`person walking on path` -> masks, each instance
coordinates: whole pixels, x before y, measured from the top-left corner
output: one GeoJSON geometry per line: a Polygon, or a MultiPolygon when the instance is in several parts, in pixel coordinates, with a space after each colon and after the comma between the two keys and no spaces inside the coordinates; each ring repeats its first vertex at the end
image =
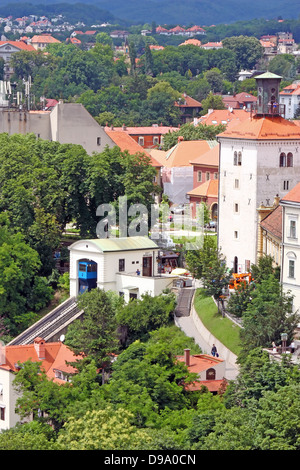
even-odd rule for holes
{"type": "Polygon", "coordinates": [[[217,354],[217,349],[214,343],[211,350],[212,357],[213,355],[215,357],[217,354]]]}

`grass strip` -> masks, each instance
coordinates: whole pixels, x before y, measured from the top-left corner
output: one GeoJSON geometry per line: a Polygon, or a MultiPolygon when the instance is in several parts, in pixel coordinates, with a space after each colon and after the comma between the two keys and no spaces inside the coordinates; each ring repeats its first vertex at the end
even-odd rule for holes
{"type": "Polygon", "coordinates": [[[215,338],[216,338],[234,354],[238,355],[241,349],[240,344],[240,327],[227,318],[223,318],[211,296],[207,296],[204,289],[197,289],[195,296],[194,306],[197,313],[204,326],[210,331],[215,338]]]}

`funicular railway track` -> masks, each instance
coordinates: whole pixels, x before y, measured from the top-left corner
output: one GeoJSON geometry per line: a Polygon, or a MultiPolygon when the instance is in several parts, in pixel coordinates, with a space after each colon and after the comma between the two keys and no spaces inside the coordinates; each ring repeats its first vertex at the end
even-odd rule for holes
{"type": "Polygon", "coordinates": [[[46,341],[53,336],[53,335],[61,330],[72,321],[82,314],[78,307],[75,297],[73,297],[68,299],[48,314],[11,341],[8,345],[23,345],[32,343],[36,337],[42,337],[46,341]]]}

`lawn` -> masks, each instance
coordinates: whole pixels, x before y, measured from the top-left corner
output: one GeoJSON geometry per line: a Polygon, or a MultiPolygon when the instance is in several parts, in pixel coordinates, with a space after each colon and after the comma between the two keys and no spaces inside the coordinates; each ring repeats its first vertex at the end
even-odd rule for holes
{"type": "Polygon", "coordinates": [[[195,302],[194,300],[195,309],[205,327],[223,344],[232,352],[236,355],[238,355],[240,351],[240,341],[239,337],[240,327],[227,318],[223,318],[219,312],[218,314],[218,309],[212,297],[206,295],[204,289],[197,289],[195,296],[195,302]]]}

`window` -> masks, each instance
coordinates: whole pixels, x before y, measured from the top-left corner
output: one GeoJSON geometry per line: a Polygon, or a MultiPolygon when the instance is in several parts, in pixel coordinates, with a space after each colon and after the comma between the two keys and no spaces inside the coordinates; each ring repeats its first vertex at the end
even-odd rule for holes
{"type": "Polygon", "coordinates": [[[125,259],[119,259],[119,272],[124,272],[125,270],[125,259]]]}
{"type": "Polygon", "coordinates": [[[289,190],[289,181],[287,180],[286,179],[283,183],[283,190],[289,190]]]}
{"type": "Polygon", "coordinates": [[[153,144],[155,145],[159,145],[159,137],[155,136],[154,138],[153,136],[153,144]]]}
{"type": "Polygon", "coordinates": [[[202,182],[202,173],[203,172],[199,171],[197,173],[197,180],[198,182],[202,182]]]}
{"type": "Polygon", "coordinates": [[[206,181],[209,181],[210,179],[210,172],[206,172],[206,181]]]}
{"type": "Polygon", "coordinates": [[[283,152],[280,154],[280,158],[279,165],[281,167],[293,167],[293,155],[290,151],[287,155],[283,152]]]}
{"type": "Polygon", "coordinates": [[[239,189],[239,179],[235,179],[235,181],[234,185],[235,189],[239,189]]]}
{"type": "Polygon", "coordinates": [[[237,213],[239,212],[239,205],[240,204],[236,203],[234,205],[234,212],[237,213]]]}
{"type": "Polygon", "coordinates": [[[100,146],[101,144],[101,137],[97,137],[97,145],[100,146]]]}
{"type": "Polygon", "coordinates": [[[0,407],[0,420],[4,421],[5,419],[5,407],[1,406],[0,407]]]}
{"type": "Polygon", "coordinates": [[[218,179],[218,174],[216,171],[214,174],[214,179],[218,179]]]}
{"type": "Polygon", "coordinates": [[[238,154],[238,163],[237,161],[238,166],[241,166],[242,164],[242,154],[240,151],[238,154]]]}
{"type": "Polygon", "coordinates": [[[290,151],[287,155],[287,167],[293,167],[293,155],[290,151]]]}
{"type": "Polygon", "coordinates": [[[144,146],[144,137],[138,137],[138,144],[142,146],[144,146]]]}
{"type": "Polygon", "coordinates": [[[295,261],[290,259],[289,261],[288,270],[288,277],[290,278],[294,278],[295,276],[295,261]]]}
{"type": "Polygon", "coordinates": [[[237,166],[238,162],[238,156],[236,150],[234,153],[234,166],[237,166]]]}
{"type": "Polygon", "coordinates": [[[237,239],[238,239],[238,231],[234,231],[234,238],[237,239]]]}
{"type": "Polygon", "coordinates": [[[286,165],[286,155],[285,153],[281,153],[280,156],[280,163],[279,161],[280,167],[285,167],[286,165]]]}
{"type": "Polygon", "coordinates": [[[294,220],[290,220],[290,232],[289,234],[290,238],[296,238],[296,221],[294,220]]]}

